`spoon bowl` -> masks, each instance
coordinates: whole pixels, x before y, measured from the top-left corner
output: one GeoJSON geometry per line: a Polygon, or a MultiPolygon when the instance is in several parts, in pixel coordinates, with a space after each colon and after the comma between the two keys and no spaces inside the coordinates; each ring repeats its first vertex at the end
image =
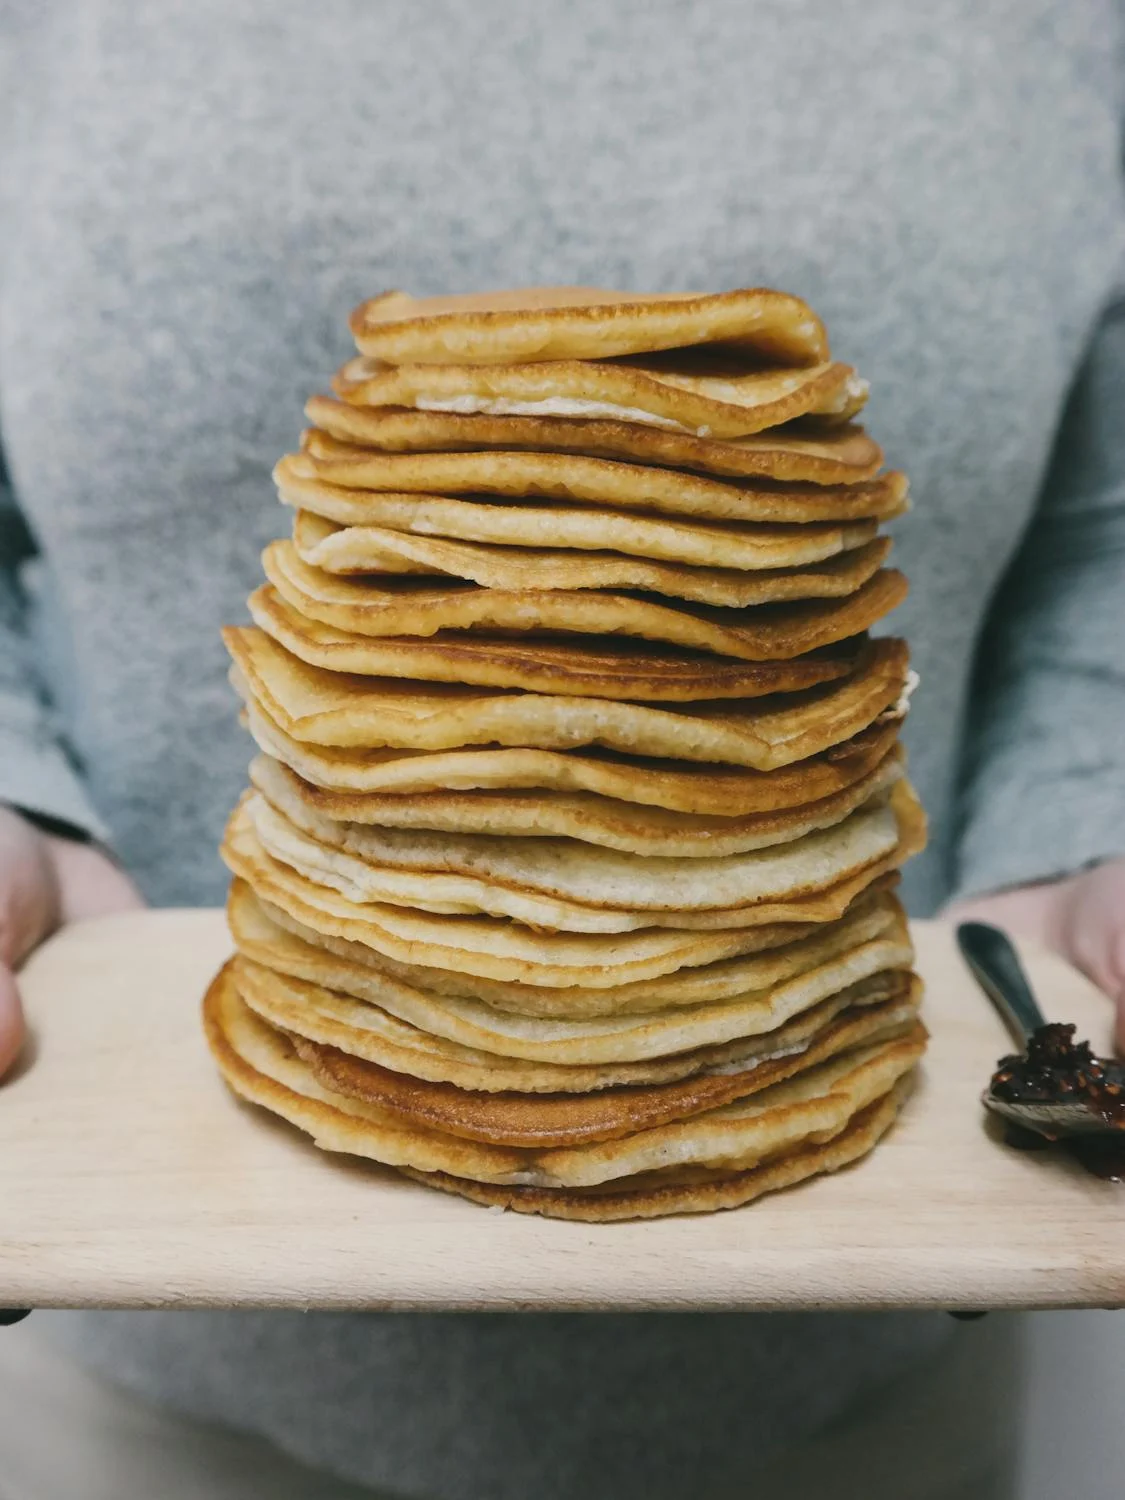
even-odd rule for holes
{"type": "Polygon", "coordinates": [[[966,963],[1011,1030],[1022,1055],[1002,1060],[981,1100],[987,1108],[1011,1123],[1053,1141],[1095,1135],[1114,1135],[1125,1138],[1125,1066],[1115,1060],[1096,1057],[1086,1043],[1075,1043],[1073,1026],[1048,1025],[1034,997],[1013,945],[1001,929],[972,921],[957,926],[957,942],[966,963]]]}

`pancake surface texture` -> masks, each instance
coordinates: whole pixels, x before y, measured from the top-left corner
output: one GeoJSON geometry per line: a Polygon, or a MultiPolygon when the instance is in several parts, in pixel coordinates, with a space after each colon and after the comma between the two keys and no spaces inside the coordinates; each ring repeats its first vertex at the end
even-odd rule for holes
{"type": "Polygon", "coordinates": [[[803,417],[817,418],[826,426],[854,418],[867,400],[867,385],[849,365],[829,361],[804,368],[746,370],[745,361],[704,349],[613,360],[558,360],[553,362],[478,366],[454,365],[392,365],[361,357],[350,361],[332,380],[338,397],[360,407],[388,407],[470,414],[601,418],[650,423],[707,437],[736,438],[803,417]]]}
{"type": "Polygon", "coordinates": [[[759,288],[715,294],[638,294],[583,287],[552,287],[417,299],[395,290],[364,302],[351,316],[350,326],[360,352],[398,364],[458,363],[479,364],[565,358],[604,358],[719,343],[785,364],[806,365],[827,358],[828,348],[824,326],[804,301],[784,293],[759,288]]]}
{"type": "Polygon", "coordinates": [[[455,583],[431,584],[412,579],[368,577],[358,581],[333,575],[305,562],[290,541],[273,542],[263,555],[264,570],[282,600],[297,613],[345,632],[380,637],[430,637],[447,630],[529,634],[534,640],[559,634],[603,637],[626,636],[749,661],[788,661],[863,633],[903,598],[906,582],[892,569],[870,575],[843,601],[808,600],[786,605],[765,605],[746,611],[675,604],[630,593],[586,592],[579,597],[560,587],[512,591],[455,583]]]}
{"type": "Polygon", "coordinates": [[[779,457],[744,454],[732,474],[720,468],[721,477],[692,471],[691,466],[707,455],[696,451],[704,442],[642,428],[632,435],[620,424],[600,424],[595,454],[586,435],[571,432],[566,450],[472,447],[468,438],[457,450],[384,451],[340,440],[320,429],[304,433],[301,455],[310,466],[313,478],[345,489],[451,495],[480,494],[586,503],[608,508],[640,509],[723,521],[804,523],[889,518],[902,512],[907,492],[904,477],[894,473],[859,484],[866,471],[874,477],[880,454],[857,433],[848,433],[836,439],[840,453],[825,455],[820,444],[804,444],[779,457]]]}
{"type": "Polygon", "coordinates": [[[234,688],[258,752],[220,850],[233,876],[227,914],[236,952],[204,997],[203,1026],[218,1069],[234,1094],[288,1121],[322,1149],[358,1156],[483,1205],[594,1223],[732,1208],[858,1161],[894,1126],[927,1041],[908,925],[894,893],[900,865],[925,844],[925,818],[909,783],[898,737],[915,682],[904,641],[869,635],[906,595],[880,524],[908,509],[908,485],[857,422],[868,383],[830,352],[822,323],[801,299],[769,290],[647,295],[562,287],[420,299],[393,291],[364,302],[350,320],[358,352],[305,407],[312,426],[273,473],[292,533],[266,547],[247,625],[224,630],[234,688]]]}

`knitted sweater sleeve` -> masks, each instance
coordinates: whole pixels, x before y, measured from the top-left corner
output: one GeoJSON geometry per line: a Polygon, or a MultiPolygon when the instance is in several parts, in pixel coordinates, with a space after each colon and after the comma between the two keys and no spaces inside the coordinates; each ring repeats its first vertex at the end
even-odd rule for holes
{"type": "Polygon", "coordinates": [[[0,801],[31,814],[59,822],[96,838],[104,838],[104,829],[86,790],[36,666],[37,653],[30,627],[31,612],[24,584],[27,569],[35,567],[35,545],[16,503],[0,454],[0,801]]]}
{"type": "Polygon", "coordinates": [[[1066,408],[1037,510],[992,606],[978,657],[960,791],[956,895],[962,896],[1058,877],[1110,856],[1125,854],[1125,286],[1124,282],[1096,328],[1066,408]]]}

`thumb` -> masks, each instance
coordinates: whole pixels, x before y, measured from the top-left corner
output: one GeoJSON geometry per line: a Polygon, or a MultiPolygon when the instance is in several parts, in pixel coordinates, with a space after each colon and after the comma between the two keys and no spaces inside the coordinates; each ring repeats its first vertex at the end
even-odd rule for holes
{"type": "Polygon", "coordinates": [[[4,964],[0,962],[0,1079],[15,1062],[21,1048],[25,1032],[25,1027],[21,1003],[13,974],[4,964]]]}

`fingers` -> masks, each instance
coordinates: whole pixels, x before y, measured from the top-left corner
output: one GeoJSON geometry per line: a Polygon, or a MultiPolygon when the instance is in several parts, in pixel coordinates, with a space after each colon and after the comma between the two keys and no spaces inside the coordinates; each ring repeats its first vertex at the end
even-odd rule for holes
{"type": "Polygon", "coordinates": [[[24,1039],[25,1029],[22,1009],[14,977],[6,966],[0,964],[0,1079],[8,1071],[18,1056],[24,1039]]]}
{"type": "Polygon", "coordinates": [[[1120,1055],[1125,1056],[1125,919],[1116,934],[1113,951],[1112,964],[1114,983],[1113,993],[1116,1003],[1116,1014],[1117,1018],[1115,1038],[1117,1050],[1120,1055]]]}
{"type": "Polygon", "coordinates": [[[143,905],[141,896],[125,872],[97,846],[49,838],[46,842],[52,858],[59,894],[61,924],[137,908],[143,905]]]}
{"type": "Polygon", "coordinates": [[[0,963],[16,967],[23,958],[58,926],[60,915],[59,888],[46,840],[28,821],[4,807],[0,807],[0,963]]]}

